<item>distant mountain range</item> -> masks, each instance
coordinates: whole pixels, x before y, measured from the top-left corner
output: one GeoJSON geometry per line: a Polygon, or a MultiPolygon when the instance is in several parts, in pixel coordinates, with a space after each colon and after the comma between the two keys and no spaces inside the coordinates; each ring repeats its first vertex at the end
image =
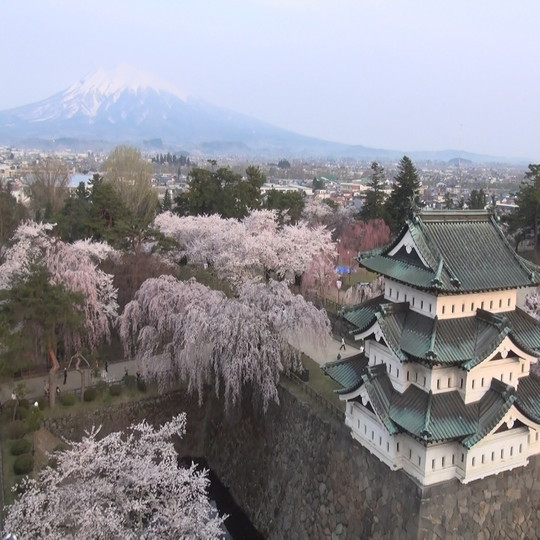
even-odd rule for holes
{"type": "MultiPolygon", "coordinates": [[[[148,149],[167,149],[209,155],[280,157],[321,157],[392,160],[401,158],[404,152],[341,144],[300,135],[243,115],[182,95],[171,86],[125,66],[110,72],[101,69],[65,90],[39,102],[0,112],[0,144],[43,148],[106,149],[120,143],[132,144],[148,149]]],[[[445,161],[455,158],[462,158],[477,162],[494,162],[502,159],[459,151],[447,150],[439,152],[409,152],[409,156],[414,159],[445,161]]]]}

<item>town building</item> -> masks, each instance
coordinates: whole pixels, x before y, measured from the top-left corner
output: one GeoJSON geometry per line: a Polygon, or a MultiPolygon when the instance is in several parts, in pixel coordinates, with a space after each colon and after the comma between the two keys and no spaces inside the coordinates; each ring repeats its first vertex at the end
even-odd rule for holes
{"type": "Polygon", "coordinates": [[[426,211],[411,218],[395,239],[381,250],[358,255],[359,265],[385,277],[385,294],[343,312],[352,338],[365,341],[365,355],[325,365],[325,372],[344,386],[338,393],[346,405],[345,421],[354,439],[394,470],[402,469],[424,487],[456,478],[465,483],[528,464],[529,457],[540,453],[540,379],[530,371],[540,355],[540,323],[519,306],[522,289],[540,285],[540,268],[517,255],[507,242],[494,217],[484,211],[426,211]]]}

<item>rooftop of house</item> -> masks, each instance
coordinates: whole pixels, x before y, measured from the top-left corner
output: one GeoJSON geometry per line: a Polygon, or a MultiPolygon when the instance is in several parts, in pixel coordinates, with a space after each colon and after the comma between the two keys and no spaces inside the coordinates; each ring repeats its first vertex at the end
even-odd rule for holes
{"type": "Polygon", "coordinates": [[[367,269],[413,287],[439,294],[451,294],[504,289],[540,285],[540,267],[519,256],[508,242],[493,216],[485,211],[455,210],[451,211],[425,211],[410,218],[395,239],[388,245],[378,250],[359,254],[358,263],[367,269]]]}

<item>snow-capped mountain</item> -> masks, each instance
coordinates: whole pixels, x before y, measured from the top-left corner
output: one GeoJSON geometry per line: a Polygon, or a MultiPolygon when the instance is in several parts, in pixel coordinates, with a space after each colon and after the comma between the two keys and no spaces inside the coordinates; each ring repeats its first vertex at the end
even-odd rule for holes
{"type": "MultiPolygon", "coordinates": [[[[83,141],[106,141],[112,143],[124,142],[139,144],[145,140],[161,140],[164,144],[189,150],[199,149],[207,153],[260,153],[280,155],[302,152],[311,153],[327,153],[329,143],[295,134],[240,114],[211,105],[200,100],[188,97],[166,83],[126,66],[122,66],[109,73],[102,69],[70,86],[65,90],[39,102],[9,110],[0,112],[0,143],[14,144],[25,139],[40,140],[77,139],[83,141]]],[[[346,144],[336,146],[346,148],[346,144]]]]}

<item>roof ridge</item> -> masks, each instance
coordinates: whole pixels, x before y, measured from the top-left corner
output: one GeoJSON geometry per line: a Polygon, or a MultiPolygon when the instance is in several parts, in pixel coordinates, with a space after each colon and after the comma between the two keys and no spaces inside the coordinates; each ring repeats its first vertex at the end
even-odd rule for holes
{"type": "Polygon", "coordinates": [[[425,441],[431,438],[431,433],[428,428],[431,420],[431,413],[433,401],[433,393],[430,388],[428,395],[428,400],[425,417],[424,422],[424,426],[420,434],[425,441]]]}

